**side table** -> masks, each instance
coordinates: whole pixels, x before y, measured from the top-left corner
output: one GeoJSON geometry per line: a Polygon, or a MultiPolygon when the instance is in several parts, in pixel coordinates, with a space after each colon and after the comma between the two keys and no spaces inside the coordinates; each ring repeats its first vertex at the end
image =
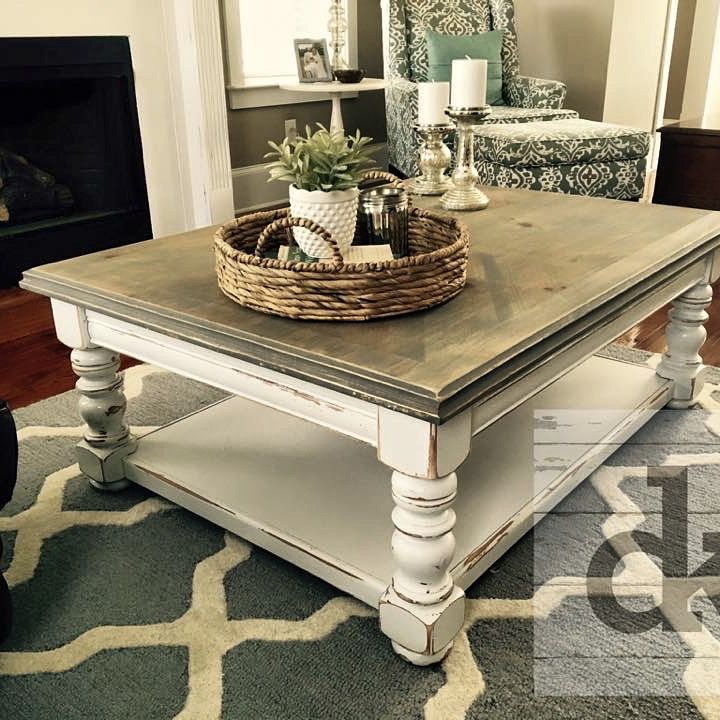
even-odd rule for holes
{"type": "Polygon", "coordinates": [[[341,99],[343,94],[365,91],[383,90],[386,84],[385,80],[377,78],[364,78],[360,83],[353,83],[328,82],[322,83],[297,83],[280,85],[281,89],[294,92],[313,93],[320,93],[331,96],[332,110],[330,126],[330,131],[344,131],[344,125],[341,110],[341,99]]]}
{"type": "Polygon", "coordinates": [[[713,210],[720,210],[720,115],[682,121],[659,128],[661,143],[653,202],[659,204],[667,204],[713,210]]]}

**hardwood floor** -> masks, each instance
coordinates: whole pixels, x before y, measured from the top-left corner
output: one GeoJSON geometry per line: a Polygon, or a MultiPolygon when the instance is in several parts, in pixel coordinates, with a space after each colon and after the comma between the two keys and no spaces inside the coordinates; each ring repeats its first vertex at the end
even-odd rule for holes
{"type": "MultiPolygon", "coordinates": [[[[17,288],[0,290],[0,398],[5,399],[12,410],[73,388],[76,378],[70,366],[69,349],[56,340],[49,299],[17,288]]],[[[135,360],[123,358],[122,368],[137,364],[135,360]]]]}
{"type": "MultiPolygon", "coordinates": [[[[656,352],[663,352],[665,348],[664,331],[668,307],[658,311],[622,336],[616,342],[628,346],[656,352]]],[[[713,302],[708,310],[710,317],[706,327],[708,335],[706,342],[700,351],[704,361],[707,365],[720,366],[720,280],[713,286],[714,294],[713,302]]]]}
{"type": "MultiPolygon", "coordinates": [[[[49,299],[17,288],[0,290],[0,397],[8,402],[12,410],[73,388],[76,378],[70,367],[69,349],[56,340],[49,299]]],[[[668,309],[664,307],[619,338],[617,342],[626,346],[657,352],[664,351],[664,331],[668,309]]],[[[701,352],[706,364],[720,366],[720,281],[715,286],[715,297],[709,310],[710,319],[707,325],[708,339],[701,352]]],[[[133,358],[122,358],[122,369],[138,363],[133,358]]]]}

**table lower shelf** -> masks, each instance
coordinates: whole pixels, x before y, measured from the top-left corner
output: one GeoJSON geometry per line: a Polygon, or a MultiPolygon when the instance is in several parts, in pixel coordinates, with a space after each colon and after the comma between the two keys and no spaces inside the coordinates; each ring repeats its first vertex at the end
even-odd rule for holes
{"type": "MultiPolygon", "coordinates": [[[[230,398],[142,437],[137,451],[126,459],[126,477],[301,567],[375,607],[392,574],[390,469],[379,462],[372,446],[241,398],[230,398]]],[[[453,574],[459,586],[466,588],[535,523],[668,401],[672,384],[657,377],[651,369],[595,356],[476,436],[468,458],[458,470],[457,524],[454,531],[457,543],[453,574]],[[535,431],[535,411],[543,411],[543,430],[535,431]]]]}

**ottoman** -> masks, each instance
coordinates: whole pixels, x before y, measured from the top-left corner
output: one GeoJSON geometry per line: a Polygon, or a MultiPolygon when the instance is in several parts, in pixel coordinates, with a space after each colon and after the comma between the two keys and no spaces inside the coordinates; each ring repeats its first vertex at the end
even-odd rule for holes
{"type": "Polygon", "coordinates": [[[579,119],[559,120],[509,125],[485,124],[476,128],[475,148],[476,165],[482,184],[621,199],[636,200],[643,196],[647,156],[650,144],[650,134],[639,129],[579,119]]]}

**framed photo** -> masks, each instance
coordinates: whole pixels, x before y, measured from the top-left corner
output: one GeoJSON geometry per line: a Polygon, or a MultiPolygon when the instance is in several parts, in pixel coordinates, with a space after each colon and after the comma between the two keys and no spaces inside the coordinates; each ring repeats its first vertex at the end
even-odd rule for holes
{"type": "Polygon", "coordinates": [[[325,39],[294,39],[295,55],[298,68],[298,78],[300,82],[327,82],[333,79],[326,41],[325,39]]]}

